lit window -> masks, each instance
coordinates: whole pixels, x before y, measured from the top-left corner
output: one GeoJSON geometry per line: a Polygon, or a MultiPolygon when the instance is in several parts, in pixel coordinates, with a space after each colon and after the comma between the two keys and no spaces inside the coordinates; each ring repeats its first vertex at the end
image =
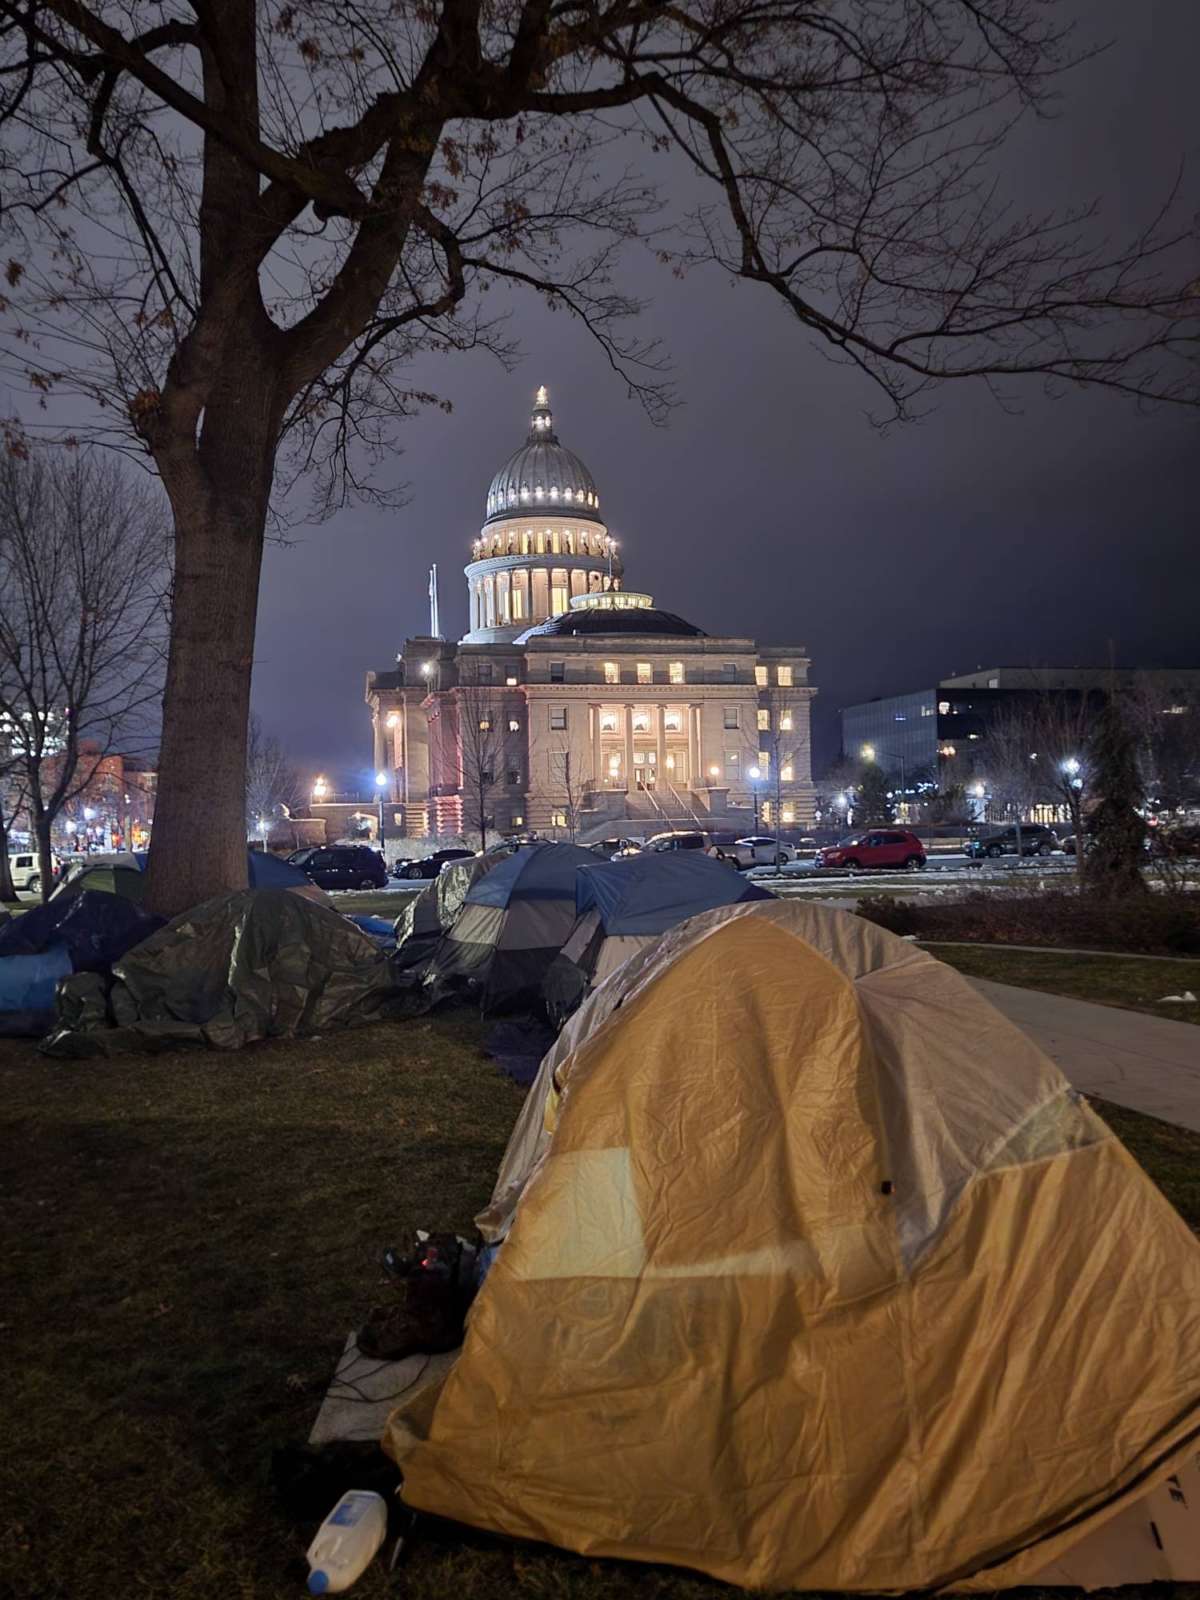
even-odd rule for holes
{"type": "Polygon", "coordinates": [[[1187,715],[1187,705],[1172,705],[1164,708],[1163,715],[1187,715]]]}
{"type": "Polygon", "coordinates": [[[610,772],[616,772],[620,770],[621,759],[619,754],[610,754],[608,763],[610,772]]]}
{"type": "Polygon", "coordinates": [[[950,712],[950,702],[944,700],[938,702],[937,710],[940,715],[948,715],[950,712]]]}
{"type": "Polygon", "coordinates": [[[551,606],[552,614],[556,616],[565,613],[568,608],[568,592],[566,587],[561,585],[553,585],[551,592],[551,606]]]}
{"type": "Polygon", "coordinates": [[[931,705],[922,705],[920,709],[920,713],[922,717],[932,716],[934,713],[934,707],[931,705]]]}
{"type": "Polygon", "coordinates": [[[788,824],[794,823],[795,819],[795,809],[793,805],[787,804],[781,805],[781,823],[788,824]]]}
{"type": "Polygon", "coordinates": [[[755,666],[755,682],[760,687],[766,687],[768,684],[768,669],[764,666],[755,666]]]}
{"type": "Polygon", "coordinates": [[[770,730],[770,711],[760,708],[757,712],[757,726],[760,731],[770,730]]]}
{"type": "Polygon", "coordinates": [[[672,732],[679,732],[681,728],[681,714],[677,711],[667,711],[664,715],[664,725],[665,731],[672,732]]]}
{"type": "Polygon", "coordinates": [[[758,764],[764,776],[769,772],[769,753],[765,751],[760,750],[757,756],[758,764]]]}
{"type": "Polygon", "coordinates": [[[553,553],[561,553],[561,542],[559,533],[557,529],[549,531],[549,538],[550,548],[553,553]]]}
{"type": "Polygon", "coordinates": [[[684,672],[684,664],[679,661],[669,663],[669,681],[674,684],[681,684],[685,681],[684,672]]]}
{"type": "Polygon", "coordinates": [[[567,726],[567,706],[551,707],[549,715],[550,719],[549,723],[551,730],[565,730],[567,726]]]}
{"type": "Polygon", "coordinates": [[[619,664],[615,662],[609,661],[604,663],[604,680],[606,684],[617,684],[620,680],[619,664]]]}
{"type": "Polygon", "coordinates": [[[653,682],[652,667],[651,663],[645,662],[639,662],[637,665],[637,682],[640,684],[649,684],[653,682]]]}
{"type": "Polygon", "coordinates": [[[780,727],[781,731],[792,731],[793,727],[793,717],[791,712],[782,712],[780,719],[780,727]]]}
{"type": "Polygon", "coordinates": [[[563,531],[563,541],[565,553],[569,554],[573,554],[573,536],[570,529],[563,531]]]}
{"type": "Polygon", "coordinates": [[[777,682],[780,687],[791,687],[793,684],[793,668],[789,665],[779,665],[777,669],[777,682]]]}
{"type": "Polygon", "coordinates": [[[607,733],[615,733],[617,730],[617,719],[614,713],[602,714],[601,721],[601,731],[607,733]]]}
{"type": "Polygon", "coordinates": [[[649,732],[649,721],[648,714],[643,712],[634,713],[633,722],[633,730],[636,732],[649,732]]]}
{"type": "Polygon", "coordinates": [[[521,553],[527,555],[532,553],[532,530],[526,529],[521,536],[521,553]]]}
{"type": "Polygon", "coordinates": [[[739,709],[737,706],[727,706],[723,707],[723,725],[725,729],[736,729],[740,726],[739,709]]]}
{"type": "Polygon", "coordinates": [[[790,764],[782,766],[780,775],[783,782],[791,782],[794,778],[794,767],[790,764]]]}
{"type": "Polygon", "coordinates": [[[524,619],[525,614],[525,597],[522,589],[514,586],[511,591],[511,615],[514,620],[524,619]]]}
{"type": "Polygon", "coordinates": [[[512,818],[512,825],[515,827],[520,827],[524,825],[524,819],[523,814],[513,813],[512,818]]]}
{"type": "Polygon", "coordinates": [[[510,718],[508,722],[508,727],[509,731],[514,733],[520,731],[520,721],[516,718],[510,718]]]}
{"type": "Polygon", "coordinates": [[[557,827],[562,828],[567,826],[567,817],[565,812],[561,810],[556,810],[551,812],[551,825],[557,827]]]}
{"type": "Polygon", "coordinates": [[[514,670],[506,675],[506,686],[512,687],[517,685],[518,679],[514,670]]]}
{"type": "Polygon", "coordinates": [[[761,810],[762,821],[766,824],[771,823],[772,813],[771,801],[767,800],[762,803],[761,810]]]}
{"type": "Polygon", "coordinates": [[[491,731],[492,723],[490,717],[483,717],[479,719],[479,729],[482,731],[491,731]]]}

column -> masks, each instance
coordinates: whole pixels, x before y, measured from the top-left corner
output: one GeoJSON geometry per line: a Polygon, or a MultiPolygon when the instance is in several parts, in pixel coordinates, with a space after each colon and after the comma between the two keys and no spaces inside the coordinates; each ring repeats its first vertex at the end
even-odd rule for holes
{"type": "Polygon", "coordinates": [[[660,787],[669,782],[671,777],[667,770],[666,751],[665,706],[660,703],[655,707],[655,723],[657,751],[656,784],[660,787]]]}
{"type": "Polygon", "coordinates": [[[627,704],[624,708],[625,785],[627,793],[635,793],[633,722],[634,706],[627,704]]]}
{"type": "Polygon", "coordinates": [[[597,790],[604,786],[604,775],[602,769],[602,750],[600,705],[589,705],[589,711],[592,745],[592,787],[597,790]]]}
{"type": "Polygon", "coordinates": [[[391,768],[387,755],[387,744],[384,720],[381,706],[377,706],[373,720],[373,739],[375,772],[386,771],[388,775],[390,794],[391,768]]]}
{"type": "Polygon", "coordinates": [[[702,757],[699,724],[700,706],[692,704],[687,707],[688,743],[688,757],[691,789],[701,788],[707,780],[701,766],[702,757]]]}

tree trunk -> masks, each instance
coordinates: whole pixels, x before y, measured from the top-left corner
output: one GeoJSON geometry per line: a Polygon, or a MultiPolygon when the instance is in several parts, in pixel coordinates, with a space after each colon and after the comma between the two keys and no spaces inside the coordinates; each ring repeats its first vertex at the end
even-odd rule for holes
{"type": "Polygon", "coordinates": [[[247,882],[245,794],[250,685],[262,553],[278,425],[268,388],[252,352],[249,361],[236,365],[206,414],[202,440],[196,452],[163,451],[158,460],[174,512],[175,546],[172,631],[164,698],[163,739],[148,869],[147,908],[169,917],[247,882]]]}
{"type": "Polygon", "coordinates": [[[34,816],[34,829],[38,856],[41,900],[43,904],[48,900],[55,886],[53,873],[51,843],[51,819],[39,806],[34,816]]]}
{"type": "Polygon", "coordinates": [[[12,878],[9,857],[9,823],[7,815],[0,811],[0,903],[15,902],[17,897],[12,878]]]}

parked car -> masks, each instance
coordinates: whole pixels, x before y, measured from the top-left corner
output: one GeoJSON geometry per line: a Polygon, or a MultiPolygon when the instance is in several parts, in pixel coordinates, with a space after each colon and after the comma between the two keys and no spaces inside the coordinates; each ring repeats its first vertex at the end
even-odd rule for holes
{"type": "MultiPolygon", "coordinates": [[[[972,859],[996,858],[1017,852],[1017,829],[1015,824],[993,832],[981,838],[967,841],[964,852],[972,859]]],[[[1022,824],[1020,828],[1020,849],[1023,856],[1041,855],[1048,856],[1059,848],[1058,839],[1050,828],[1036,824],[1022,824]]]]}
{"type": "Polygon", "coordinates": [[[304,862],[321,846],[308,846],[292,851],[286,858],[287,862],[292,865],[303,866],[304,862]]]}
{"type": "Polygon", "coordinates": [[[433,879],[439,876],[443,866],[451,862],[473,858],[475,852],[465,849],[452,848],[440,850],[422,858],[399,861],[392,868],[392,876],[399,880],[412,880],[433,879]]]}
{"type": "Polygon", "coordinates": [[[716,854],[717,847],[712,835],[697,831],[673,830],[652,836],[646,840],[643,847],[646,851],[707,850],[716,854]]]}
{"type": "Polygon", "coordinates": [[[312,882],[325,890],[346,889],[367,889],[386,887],[388,880],[387,869],[381,856],[375,850],[363,845],[350,845],[314,849],[303,861],[296,863],[312,882]]]}
{"type": "Polygon", "coordinates": [[[1185,859],[1200,857],[1200,826],[1191,823],[1159,829],[1147,840],[1147,845],[1156,855],[1168,858],[1185,859]]]}
{"type": "MultiPolygon", "coordinates": [[[[8,859],[10,872],[15,892],[39,893],[41,888],[41,876],[37,852],[20,852],[10,854],[8,859]]],[[[52,856],[52,871],[56,876],[59,868],[52,856]]]]}
{"type": "Polygon", "coordinates": [[[740,869],[744,869],[760,865],[773,865],[780,866],[798,859],[798,854],[794,847],[766,836],[750,836],[737,839],[730,843],[721,843],[714,846],[714,853],[719,857],[730,861],[740,869]]]}
{"type": "Polygon", "coordinates": [[[625,855],[639,853],[640,847],[637,841],[624,837],[614,837],[597,841],[588,847],[591,851],[604,859],[612,859],[625,855]]]}
{"type": "Polygon", "coordinates": [[[889,828],[876,828],[840,841],[837,845],[824,848],[817,853],[816,866],[825,868],[836,867],[852,869],[897,868],[903,870],[922,869],[926,863],[926,851],[917,836],[909,831],[889,828]]]}

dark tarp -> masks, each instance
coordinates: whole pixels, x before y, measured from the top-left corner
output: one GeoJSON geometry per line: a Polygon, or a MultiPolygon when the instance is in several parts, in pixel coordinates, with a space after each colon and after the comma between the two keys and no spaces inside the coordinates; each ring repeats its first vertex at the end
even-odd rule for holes
{"type": "Polygon", "coordinates": [[[25,915],[0,928],[0,957],[43,952],[53,943],[66,947],[75,971],[102,971],[163,925],[165,920],[144,911],[129,899],[97,890],[68,890],[44,904],[33,907],[25,915]]]}
{"type": "Polygon", "coordinates": [[[71,972],[71,957],[63,945],[52,945],[47,951],[0,956],[0,1037],[41,1037],[53,1023],[56,985],[71,972]]]}
{"type": "Polygon", "coordinates": [[[398,964],[407,969],[417,966],[432,954],[439,940],[454,924],[461,912],[469,891],[476,882],[507,858],[510,852],[496,849],[475,857],[450,863],[404,907],[395,923],[398,964]]]}
{"type": "Polygon", "coordinates": [[[77,1057],[193,1045],[229,1050],[267,1037],[307,1036],[425,1010],[428,1002],[416,989],[402,989],[386,955],[362,932],[336,912],[283,888],[227,893],[181,915],[115,963],[103,1019],[98,1016],[96,981],[91,975],[80,975],[61,985],[59,1013],[63,1026],[41,1045],[48,1054],[77,1057]]]}

